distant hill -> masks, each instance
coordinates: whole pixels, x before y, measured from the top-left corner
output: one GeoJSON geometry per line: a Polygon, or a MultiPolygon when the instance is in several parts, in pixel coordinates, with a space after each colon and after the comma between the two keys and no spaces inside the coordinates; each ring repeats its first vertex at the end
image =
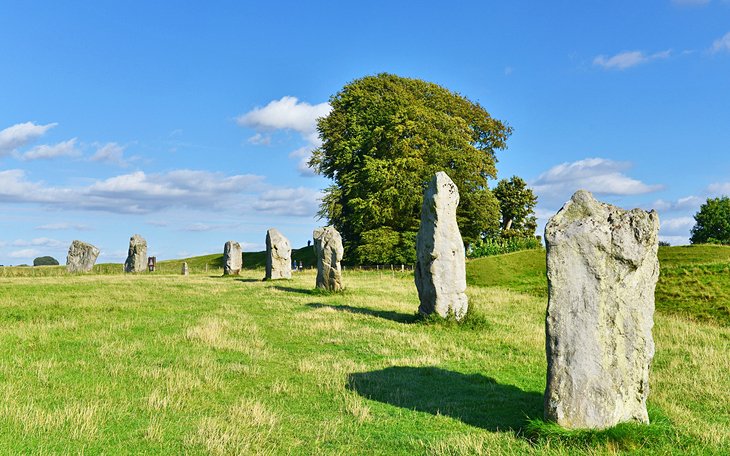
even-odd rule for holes
{"type": "MultiPolygon", "coordinates": [[[[180,259],[160,261],[157,265],[158,272],[167,273],[179,273],[183,262],[187,262],[191,272],[194,271],[198,272],[203,270],[214,271],[223,270],[223,253],[200,256],[180,259]]],[[[305,268],[316,267],[316,259],[313,246],[306,246],[301,248],[292,250],[292,260],[301,261],[305,268]]],[[[243,269],[263,269],[265,266],[265,251],[259,251],[255,252],[243,252],[243,269]]]]}
{"type": "MultiPolygon", "coordinates": [[[[702,320],[711,320],[730,327],[730,246],[706,245],[659,247],[660,275],[656,290],[656,307],[659,311],[676,313],[702,320]]],[[[507,288],[541,297],[547,297],[545,250],[529,250],[502,255],[471,260],[467,264],[467,280],[469,284],[481,286],[497,286],[507,288]]]]}

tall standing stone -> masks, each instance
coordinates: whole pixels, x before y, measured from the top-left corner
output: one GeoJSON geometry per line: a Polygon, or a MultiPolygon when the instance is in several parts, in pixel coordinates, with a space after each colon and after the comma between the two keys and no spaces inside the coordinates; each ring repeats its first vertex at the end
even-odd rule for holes
{"type": "Polygon", "coordinates": [[[340,263],[344,254],[344,250],[340,233],[332,226],[328,226],[315,229],[313,233],[315,251],[317,258],[317,268],[316,287],[322,289],[333,291],[339,291],[343,289],[342,280],[341,267],[340,263]]]}
{"type": "Polygon", "coordinates": [[[437,172],[424,193],[420,226],[416,240],[417,261],[415,268],[415,281],[420,301],[419,312],[426,315],[435,313],[445,318],[452,314],[458,321],[464,317],[468,309],[468,299],[466,295],[465,249],[456,219],[456,212],[460,197],[457,187],[445,172],[437,172]]]}
{"type": "Polygon", "coordinates": [[[652,333],[654,308],[654,293],[659,271],[657,255],[659,222],[657,213],[635,209],[628,211],[596,201],[588,191],[577,191],[545,227],[547,254],[548,304],[546,319],[547,386],[545,393],[545,417],[567,428],[607,428],[626,421],[648,422],[646,402],[649,391],[649,368],[654,352],[652,333]]]}
{"type": "Polygon", "coordinates": [[[71,244],[68,251],[66,265],[68,272],[89,272],[94,266],[100,252],[98,248],[90,244],[75,239],[71,244]]]}
{"type": "Polygon", "coordinates": [[[242,268],[242,250],[240,244],[235,241],[227,241],[224,246],[224,275],[239,275],[242,268]]]}
{"type": "Polygon", "coordinates": [[[291,279],[291,248],[289,240],[285,237],[275,228],[271,228],[267,231],[266,240],[266,269],[265,280],[291,279]]]}
{"type": "Polygon", "coordinates": [[[147,268],[147,245],[146,240],[136,233],[130,239],[128,254],[128,256],[125,262],[125,272],[131,273],[144,272],[147,268]]]}
{"type": "Polygon", "coordinates": [[[183,262],[182,264],[181,271],[181,275],[186,276],[190,275],[189,274],[189,268],[187,262],[183,262]]]}

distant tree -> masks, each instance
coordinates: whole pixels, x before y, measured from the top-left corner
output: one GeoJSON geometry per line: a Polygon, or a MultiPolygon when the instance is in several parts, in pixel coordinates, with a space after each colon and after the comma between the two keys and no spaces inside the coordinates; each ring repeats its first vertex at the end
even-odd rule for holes
{"type": "Polygon", "coordinates": [[[499,220],[498,203],[487,185],[487,180],[496,178],[495,151],[504,148],[512,129],[490,116],[479,104],[433,83],[386,74],[354,80],[329,99],[332,109],[329,115],[318,120],[318,131],[323,144],[314,153],[309,165],[317,172],[333,180],[333,185],[326,189],[319,214],[333,224],[342,235],[347,256],[352,261],[363,263],[411,263],[415,261],[415,237],[418,229],[423,190],[437,171],[446,171],[461,192],[457,216],[462,236],[466,243],[498,230],[499,220]]]}
{"type": "Polygon", "coordinates": [[[692,228],[690,242],[693,244],[709,243],[714,244],[730,244],[730,199],[726,196],[715,198],[708,198],[695,215],[696,225],[692,228]]]}
{"type": "Polygon", "coordinates": [[[537,198],[524,180],[516,176],[512,176],[509,180],[505,179],[500,180],[493,192],[499,203],[501,218],[501,236],[505,238],[520,237],[534,237],[537,226],[536,218],[534,214],[534,208],[537,202],[537,198]]]}
{"type": "Polygon", "coordinates": [[[35,258],[33,262],[33,266],[42,266],[55,265],[59,265],[59,262],[54,258],[50,256],[42,256],[44,257],[39,257],[35,258]]]}
{"type": "Polygon", "coordinates": [[[658,244],[661,247],[667,247],[671,246],[670,242],[666,241],[659,241],[658,244]]]}

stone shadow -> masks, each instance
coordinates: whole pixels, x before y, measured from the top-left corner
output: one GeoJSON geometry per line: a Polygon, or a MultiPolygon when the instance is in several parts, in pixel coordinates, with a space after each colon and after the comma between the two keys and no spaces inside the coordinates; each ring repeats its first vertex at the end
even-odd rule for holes
{"type": "Polygon", "coordinates": [[[236,281],[248,283],[261,282],[261,280],[250,278],[235,278],[237,279],[233,279],[236,281]]]}
{"type": "Polygon", "coordinates": [[[272,287],[277,290],[288,292],[309,295],[313,295],[317,293],[313,290],[309,289],[303,289],[297,288],[278,285],[272,287]]]}
{"type": "Polygon", "coordinates": [[[330,308],[334,310],[339,311],[373,316],[384,319],[406,324],[413,323],[420,320],[422,317],[416,313],[408,314],[392,311],[377,310],[363,307],[357,307],[346,305],[331,305],[319,303],[308,303],[307,306],[313,308],[330,308]]]}
{"type": "Polygon", "coordinates": [[[432,414],[450,416],[470,425],[492,431],[512,432],[518,435],[530,419],[542,418],[543,410],[543,394],[536,392],[527,392],[517,387],[498,383],[495,379],[478,374],[464,374],[433,367],[421,367],[395,366],[376,371],[357,373],[353,373],[348,376],[347,388],[366,398],[404,408],[432,414]]]}

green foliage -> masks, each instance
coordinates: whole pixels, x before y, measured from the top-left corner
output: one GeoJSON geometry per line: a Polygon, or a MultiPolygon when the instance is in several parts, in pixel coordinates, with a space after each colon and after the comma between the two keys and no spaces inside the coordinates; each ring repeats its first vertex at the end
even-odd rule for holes
{"type": "Polygon", "coordinates": [[[533,236],[529,237],[510,237],[504,238],[487,238],[483,240],[476,240],[470,247],[467,253],[468,258],[478,258],[488,256],[497,255],[531,249],[541,249],[542,245],[539,239],[533,236]]]}
{"type": "Polygon", "coordinates": [[[696,223],[691,232],[690,242],[693,244],[719,244],[730,245],[730,198],[726,196],[716,198],[708,198],[706,202],[702,205],[698,213],[694,216],[696,223]]]}
{"type": "Polygon", "coordinates": [[[516,176],[512,176],[509,180],[505,179],[500,180],[493,193],[499,202],[501,218],[501,235],[503,238],[524,237],[533,237],[537,226],[536,218],[534,214],[534,209],[537,202],[537,197],[527,185],[524,180],[516,176]]]}
{"type": "Polygon", "coordinates": [[[55,266],[59,265],[59,261],[54,258],[50,256],[41,256],[43,257],[38,257],[33,260],[33,266],[55,266]]]}
{"type": "Polygon", "coordinates": [[[310,165],[319,173],[335,181],[326,191],[320,211],[342,234],[347,257],[358,263],[401,263],[414,257],[414,233],[418,230],[423,191],[429,181],[437,171],[445,171],[458,186],[461,198],[457,216],[463,238],[467,243],[498,230],[498,202],[487,186],[487,179],[496,177],[495,150],[504,149],[511,129],[491,116],[478,104],[433,83],[385,74],[354,80],[330,99],[331,113],[318,121],[318,132],[324,144],[314,152],[310,165]]]}

